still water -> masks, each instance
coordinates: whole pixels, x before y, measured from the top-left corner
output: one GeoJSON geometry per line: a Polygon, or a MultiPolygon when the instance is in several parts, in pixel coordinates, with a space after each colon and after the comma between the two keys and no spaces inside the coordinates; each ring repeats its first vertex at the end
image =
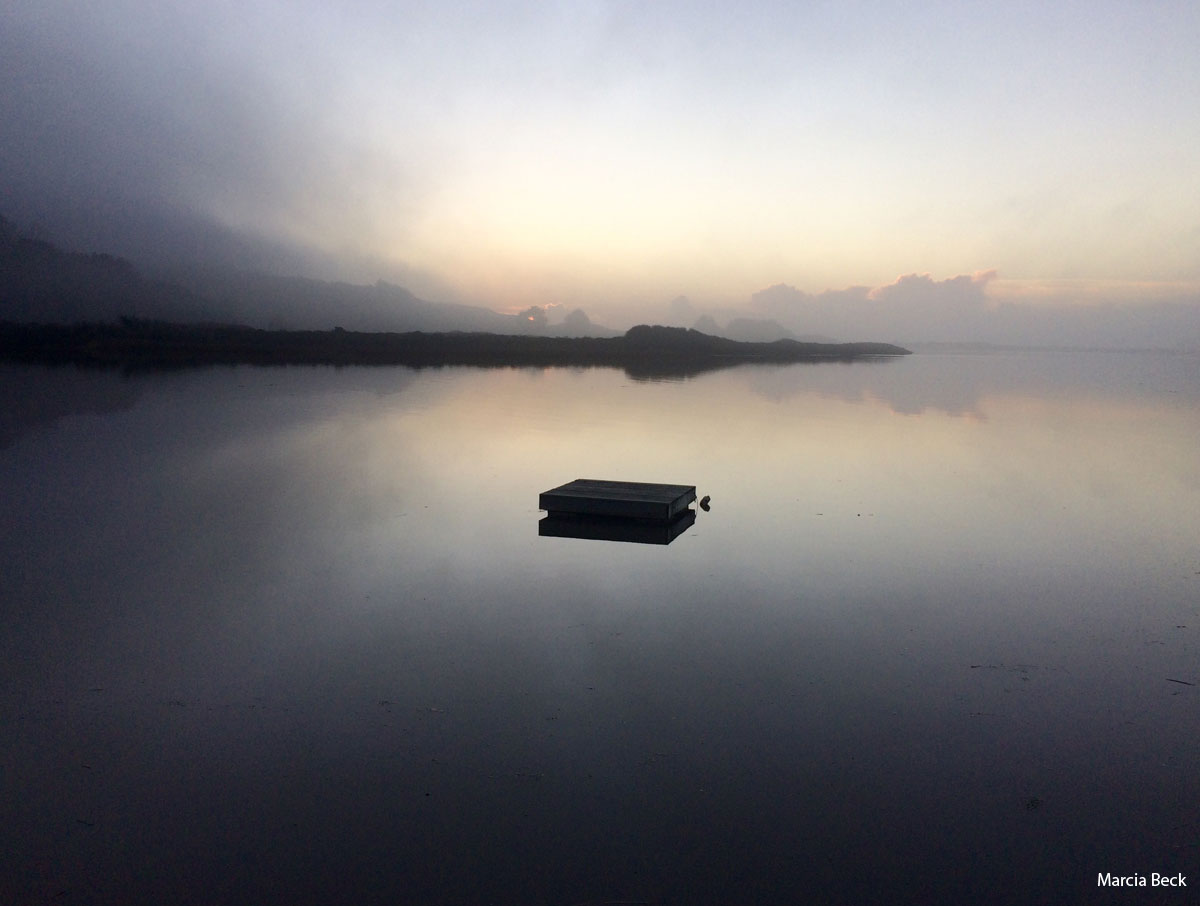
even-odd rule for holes
{"type": "Polygon", "coordinates": [[[640,382],[615,369],[216,369],[146,376],[7,368],[0,374],[0,619],[0,899],[6,902],[563,904],[960,903],[1187,902],[1189,891],[1097,890],[1098,874],[1183,876],[1200,888],[1200,359],[1192,355],[1030,354],[913,357],[879,363],[743,367],[673,382],[640,382]],[[713,503],[669,546],[538,536],[538,492],[580,477],[692,484],[713,503]]]}

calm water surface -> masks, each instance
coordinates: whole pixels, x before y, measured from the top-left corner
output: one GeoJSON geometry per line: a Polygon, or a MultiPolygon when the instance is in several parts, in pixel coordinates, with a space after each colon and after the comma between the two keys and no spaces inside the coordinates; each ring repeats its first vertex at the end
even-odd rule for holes
{"type": "Polygon", "coordinates": [[[1097,874],[1182,874],[1200,888],[1200,359],[1185,355],[1012,354],[916,357],[874,364],[740,368],[676,382],[637,382],[618,370],[227,369],[144,376],[8,368],[0,372],[0,553],[5,563],[0,608],[0,901],[19,903],[268,903],[589,904],[1189,902],[1189,891],[1098,891],[1097,874]],[[694,484],[713,506],[669,546],[538,537],[537,493],[580,476],[694,484]]]}

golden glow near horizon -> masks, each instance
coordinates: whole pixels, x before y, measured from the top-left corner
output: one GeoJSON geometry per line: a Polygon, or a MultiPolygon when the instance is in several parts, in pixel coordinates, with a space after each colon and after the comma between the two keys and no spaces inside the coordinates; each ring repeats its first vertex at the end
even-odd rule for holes
{"type": "Polygon", "coordinates": [[[754,293],[782,283],[808,294],[889,286],[901,275],[931,274],[936,282],[995,269],[989,298],[1017,299],[1020,285],[1067,304],[1102,297],[1194,295],[1200,279],[1200,116],[1200,6],[1188,0],[1148,3],[1103,0],[1083,10],[1032,2],[982,8],[947,2],[822,5],[767,2],[733,12],[721,4],[577,2],[383,6],[351,0],[335,16],[314,0],[267,0],[245,16],[185,3],[163,8],[138,0],[116,0],[93,10],[5,9],[0,24],[27,53],[14,59],[15,74],[45,97],[7,93],[9,174],[31,174],[9,193],[31,211],[58,192],[121,208],[131,199],[194,214],[235,233],[296,250],[340,278],[368,282],[422,275],[446,297],[498,307],[551,303],[586,307],[595,318],[687,295],[700,306],[744,306],[754,293]],[[94,80],[72,83],[37,60],[74,59],[94,80]],[[66,110],[62,136],[46,125],[46,109],[66,110]],[[55,154],[36,145],[44,133],[55,154]]]}

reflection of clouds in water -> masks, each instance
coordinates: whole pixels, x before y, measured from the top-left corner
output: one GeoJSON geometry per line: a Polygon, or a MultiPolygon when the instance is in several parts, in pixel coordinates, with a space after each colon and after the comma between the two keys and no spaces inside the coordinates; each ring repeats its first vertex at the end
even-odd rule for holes
{"type": "Polygon", "coordinates": [[[1158,402],[1171,406],[1195,406],[1200,403],[1200,355],[1115,352],[1043,352],[1028,351],[967,354],[924,354],[843,365],[795,366],[769,366],[746,368],[750,387],[758,394],[776,403],[807,392],[848,402],[879,401],[898,414],[918,414],[931,409],[955,416],[987,417],[983,400],[990,396],[1077,396],[1158,402]]]}
{"type": "MultiPolygon", "coordinates": [[[[372,476],[363,448],[375,438],[363,428],[387,420],[393,411],[410,408],[408,390],[419,384],[412,407],[435,406],[446,382],[404,369],[216,368],[128,377],[108,372],[38,370],[4,385],[4,394],[27,388],[30,411],[60,421],[54,433],[33,432],[4,452],[3,487],[9,522],[0,526],[0,554],[15,567],[6,576],[5,596],[23,605],[27,621],[7,639],[17,649],[35,638],[56,638],[55,625],[73,625],[76,643],[46,646],[46,663],[28,663],[30,676],[47,669],[47,663],[71,663],[74,674],[105,674],[113,684],[137,674],[144,660],[169,647],[180,672],[194,668],[205,639],[237,635],[247,607],[277,622],[277,633],[250,640],[265,671],[290,656],[283,648],[318,610],[356,594],[356,543],[396,513],[389,496],[396,489],[372,476]],[[175,628],[119,664],[108,656],[153,613],[177,613],[175,628]],[[85,421],[66,417],[87,412],[103,413],[85,421]]],[[[385,448],[386,468],[411,478],[405,449],[385,448]]]]}
{"type": "Polygon", "coordinates": [[[823,364],[811,366],[762,367],[748,370],[750,387],[758,394],[774,402],[781,402],[801,394],[811,394],[851,403],[881,402],[897,413],[916,415],[931,408],[952,415],[979,416],[978,405],[984,379],[957,366],[929,368],[929,361],[922,360],[913,368],[911,356],[850,364],[823,364]]]}
{"type": "MultiPolygon", "coordinates": [[[[1127,822],[1147,794],[1178,803],[1179,762],[1195,743],[1176,698],[1146,693],[1192,663],[1183,628],[1194,605],[1198,481],[1195,436],[1195,362],[1097,358],[917,356],[878,364],[738,368],[676,383],[635,383],[617,369],[218,369],[138,378],[134,405],[29,435],[0,456],[7,519],[0,521],[7,627],[0,640],[6,722],[26,714],[7,761],[25,813],[49,818],[0,826],[0,843],[15,865],[89,866],[106,879],[121,867],[94,858],[93,835],[43,832],[79,820],[136,841],[166,879],[240,877],[242,852],[270,850],[263,884],[303,901],[323,876],[330,897],[365,871],[397,902],[478,902],[479,890],[442,891],[442,864],[467,865],[493,889],[592,851],[609,877],[634,861],[596,848],[628,837],[630,814],[673,814],[704,831],[712,852],[736,851],[748,832],[790,854],[797,840],[830,840],[828,814],[846,818],[820,857],[851,874],[885,843],[901,864],[917,864],[925,827],[1000,827],[1046,784],[1027,790],[1024,757],[997,761],[994,734],[1031,721],[1050,729],[1030,742],[1036,762],[1061,770],[1060,793],[1089,804],[1074,824],[1014,852],[1025,860],[1105,827],[1129,827],[1130,840],[1152,839],[1152,827],[1127,822]],[[721,504],[668,547],[539,537],[537,492],[595,470],[698,484],[721,504]],[[1150,765],[1117,797],[1087,797],[1098,782],[1095,741],[1121,765],[1150,765]],[[1027,665],[1038,697],[1012,694],[974,665],[1027,665]],[[847,855],[883,790],[887,827],[847,855]],[[483,862],[496,835],[550,842],[483,862]],[[938,415],[963,401],[987,411],[987,422],[938,415]],[[1111,715],[1137,714],[1138,726],[1114,738],[1111,715]],[[599,818],[580,823],[580,795],[599,818]],[[951,787],[959,806],[929,792],[951,787]],[[246,845],[228,849],[230,826],[246,845]]],[[[629,853],[676,851],[676,821],[631,841],[629,853]]],[[[980,850],[1015,851],[1001,832],[984,846],[975,835],[943,858],[947,871],[980,850]]],[[[696,868],[672,861],[659,890],[696,868]]],[[[794,864],[772,852],[754,871],[794,864]]],[[[162,901],[187,900],[188,891],[163,887],[162,901]]]]}

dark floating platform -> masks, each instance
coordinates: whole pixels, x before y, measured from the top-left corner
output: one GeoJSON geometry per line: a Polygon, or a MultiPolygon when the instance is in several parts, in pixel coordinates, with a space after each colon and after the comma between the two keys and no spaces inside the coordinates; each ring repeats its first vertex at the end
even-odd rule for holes
{"type": "Polygon", "coordinates": [[[695,511],[689,508],[672,521],[662,522],[614,517],[551,513],[538,523],[539,536],[667,545],[694,524],[696,517],[695,511]]]}
{"type": "Polygon", "coordinates": [[[696,499],[696,486],[613,481],[594,479],[579,479],[539,494],[539,507],[549,514],[539,522],[539,536],[545,536],[658,544],[667,545],[695,522],[696,514],[688,505],[696,499]]]}
{"type": "Polygon", "coordinates": [[[696,498],[695,486],[585,479],[578,479],[539,495],[539,507],[553,515],[565,514],[613,517],[663,523],[672,521],[687,509],[696,498]]]}

